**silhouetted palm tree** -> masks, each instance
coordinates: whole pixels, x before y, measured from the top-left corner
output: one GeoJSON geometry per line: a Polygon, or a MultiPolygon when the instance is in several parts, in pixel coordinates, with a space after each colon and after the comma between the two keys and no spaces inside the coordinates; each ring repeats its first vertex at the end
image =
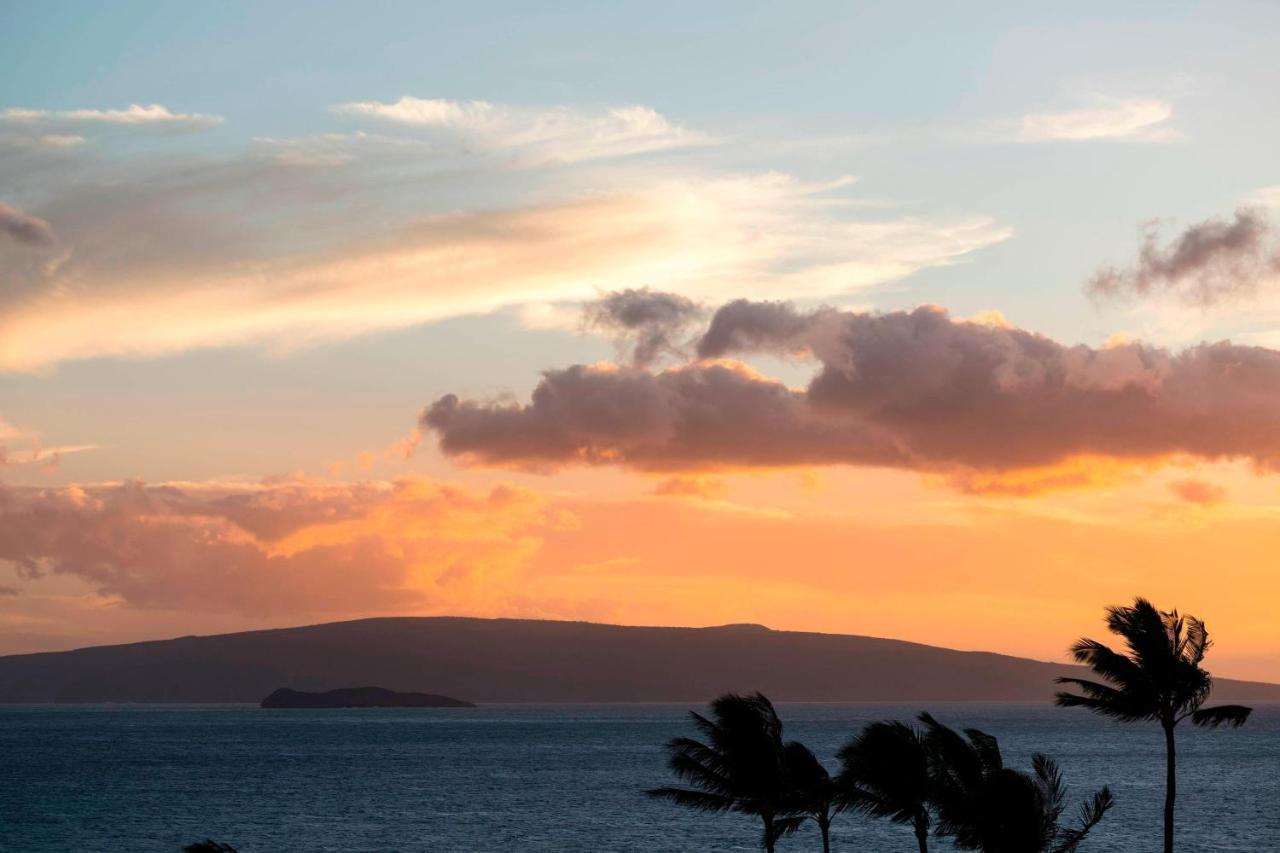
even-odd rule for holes
{"type": "Polygon", "coordinates": [[[1212,688],[1212,677],[1200,666],[1211,643],[1203,621],[1174,611],[1160,612],[1146,599],[1138,598],[1132,607],[1108,607],[1107,624],[1110,631],[1124,639],[1128,653],[1122,654],[1095,640],[1083,638],[1072,647],[1073,658],[1091,668],[1105,683],[1075,678],[1058,678],[1058,683],[1076,685],[1082,694],[1058,692],[1056,702],[1063,707],[1083,707],[1124,722],[1148,720],[1159,722],[1164,732],[1166,748],[1166,794],[1164,808],[1164,852],[1174,851],[1174,814],[1176,794],[1176,744],[1173,730],[1182,720],[1189,719],[1197,726],[1216,727],[1225,723],[1236,728],[1245,722],[1252,709],[1236,705],[1203,708],[1212,688]]]}
{"type": "Polygon", "coordinates": [[[786,820],[792,805],[789,800],[781,722],[769,700],[760,693],[747,696],[727,694],[711,702],[711,719],[691,711],[692,721],[704,740],[678,737],[668,743],[669,767],[677,777],[688,783],[689,787],[662,787],[646,792],[649,796],[668,800],[687,807],[708,812],[736,811],[758,817],[763,824],[762,847],[769,853],[773,853],[778,837],[795,828],[797,821],[786,820]]]}
{"type": "Polygon", "coordinates": [[[784,834],[798,828],[802,820],[813,820],[819,828],[824,853],[830,853],[830,828],[832,820],[844,807],[839,797],[836,784],[820,761],[807,747],[795,740],[786,744],[784,751],[784,763],[787,789],[786,796],[788,817],[784,818],[784,834]]]}
{"type": "Polygon", "coordinates": [[[842,765],[837,781],[845,805],[867,814],[913,826],[920,853],[927,853],[930,822],[929,808],[930,780],[928,755],[922,732],[900,721],[874,722],[843,747],[839,755],[842,765]]]}
{"type": "Polygon", "coordinates": [[[930,756],[931,800],[937,815],[937,835],[950,837],[957,848],[988,853],[1073,853],[1113,805],[1112,795],[1106,786],[1080,807],[1077,827],[1061,827],[1060,820],[1065,807],[1065,787],[1056,764],[1047,755],[1034,755],[1032,774],[1005,767],[996,738],[975,729],[966,729],[963,736],[927,715],[922,714],[930,756]]]}

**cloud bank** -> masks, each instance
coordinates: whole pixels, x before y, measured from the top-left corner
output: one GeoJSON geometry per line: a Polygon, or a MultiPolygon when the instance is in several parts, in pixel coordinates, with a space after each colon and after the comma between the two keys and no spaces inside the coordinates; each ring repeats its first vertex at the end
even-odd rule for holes
{"type": "Polygon", "coordinates": [[[1059,467],[1083,459],[1148,462],[1177,457],[1248,460],[1264,471],[1280,468],[1280,351],[1225,343],[1205,344],[1176,352],[1132,342],[1103,348],[1071,346],[1004,324],[955,320],[939,307],[925,306],[908,312],[864,313],[826,309],[804,312],[785,304],[739,300],[717,311],[697,346],[699,359],[658,372],[634,366],[582,365],[544,372],[528,403],[492,402],[444,396],[425,408],[420,421],[445,453],[468,463],[545,470],[574,464],[615,465],[646,471],[685,471],[836,464],[901,468],[942,475],[967,490],[1029,493],[1041,487],[1079,484],[1089,473],[1059,467]],[[817,371],[804,389],[790,387],[730,358],[765,353],[801,354],[817,363],[817,371]],[[1009,476],[1042,471],[1045,477],[1009,476]]]}
{"type": "Polygon", "coordinates": [[[10,563],[29,581],[48,574],[73,576],[91,584],[98,593],[137,608],[262,615],[471,608],[481,612],[501,599],[512,575],[538,547],[537,530],[547,524],[542,500],[527,491],[500,485],[484,493],[414,478],[391,484],[344,484],[317,482],[271,482],[255,485],[147,485],[139,483],[46,489],[0,486],[0,562],[10,563]]]}

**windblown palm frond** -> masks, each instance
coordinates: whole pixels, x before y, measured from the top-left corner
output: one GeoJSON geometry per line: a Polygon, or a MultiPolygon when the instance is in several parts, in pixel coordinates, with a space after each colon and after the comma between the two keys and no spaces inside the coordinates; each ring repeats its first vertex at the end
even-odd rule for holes
{"type": "Polygon", "coordinates": [[[1095,793],[1092,798],[1081,805],[1078,815],[1078,826],[1064,830],[1060,832],[1057,845],[1053,849],[1053,853],[1075,853],[1092,829],[1099,824],[1108,811],[1114,806],[1114,799],[1108,786],[1104,786],[1101,790],[1095,793]]]}
{"type": "Polygon", "coordinates": [[[1193,724],[1200,727],[1215,728],[1224,725],[1235,728],[1243,725],[1251,714],[1252,708],[1239,705],[1226,705],[1198,709],[1191,714],[1190,718],[1193,724]]]}
{"type": "Polygon", "coordinates": [[[928,801],[931,788],[928,754],[922,731],[900,721],[886,721],[869,724],[839,752],[842,769],[836,781],[844,805],[869,815],[912,826],[922,850],[926,849],[930,820],[928,801]]]}

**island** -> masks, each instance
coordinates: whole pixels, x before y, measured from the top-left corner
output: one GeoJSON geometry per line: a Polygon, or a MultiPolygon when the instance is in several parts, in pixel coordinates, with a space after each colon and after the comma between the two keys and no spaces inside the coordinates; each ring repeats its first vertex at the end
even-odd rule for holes
{"type": "Polygon", "coordinates": [[[261,708],[284,709],[384,708],[476,708],[473,703],[446,696],[412,692],[401,692],[371,686],[367,687],[341,688],[324,692],[307,692],[284,688],[277,689],[261,701],[261,708]]]}

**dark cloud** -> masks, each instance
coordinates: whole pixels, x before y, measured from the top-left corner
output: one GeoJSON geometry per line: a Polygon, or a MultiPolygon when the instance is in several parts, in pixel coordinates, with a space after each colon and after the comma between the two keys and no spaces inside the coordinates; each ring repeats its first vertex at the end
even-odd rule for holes
{"type": "Polygon", "coordinates": [[[693,325],[702,318],[703,312],[697,303],[681,295],[642,288],[625,290],[608,293],[584,306],[583,319],[585,327],[606,333],[617,340],[621,348],[630,348],[632,362],[639,367],[647,365],[667,353],[679,355],[685,352],[685,337],[693,325]]]}
{"type": "Polygon", "coordinates": [[[810,333],[820,317],[834,315],[829,309],[802,315],[789,303],[777,301],[752,301],[740,299],[723,306],[715,312],[708,328],[697,344],[697,353],[700,358],[717,358],[734,353],[783,352],[806,348],[810,333]]]}
{"type": "Polygon", "coordinates": [[[1171,293],[1188,302],[1209,305],[1235,296],[1251,294],[1264,281],[1280,273],[1280,241],[1273,226],[1259,209],[1240,209],[1231,221],[1212,219],[1190,226],[1166,246],[1161,246],[1154,230],[1146,232],[1136,264],[1126,268],[1107,268],[1098,272],[1086,285],[1087,293],[1098,298],[1171,293]]]}
{"type": "Polygon", "coordinates": [[[49,245],[56,241],[52,226],[45,220],[0,202],[0,233],[22,244],[32,246],[49,245]]]}
{"type": "Polygon", "coordinates": [[[17,588],[12,586],[0,586],[0,597],[11,597],[19,595],[21,591],[17,588]]]}
{"type": "Polygon", "coordinates": [[[826,415],[808,404],[803,393],[734,365],[694,364],[656,373],[633,367],[577,366],[545,373],[528,405],[490,404],[444,396],[429,407],[422,416],[423,427],[437,431],[443,451],[481,463],[543,469],[571,463],[618,464],[654,471],[743,466],[778,466],[821,462],[842,456],[869,462],[893,456],[895,450],[856,425],[826,415]]]}
{"type": "Polygon", "coordinates": [[[657,373],[633,367],[577,366],[545,373],[527,405],[441,398],[424,412],[421,426],[437,433],[443,452],[483,464],[544,468],[577,463],[675,471],[731,467],[836,464],[891,466],[961,476],[966,472],[1006,472],[1042,468],[1080,456],[1144,461],[1179,454],[1209,459],[1245,458],[1264,468],[1280,467],[1280,352],[1223,343],[1201,345],[1178,353],[1134,343],[1102,348],[1065,345],[1022,329],[955,320],[937,306],[882,314],[823,310],[802,313],[784,304],[735,302],[718,311],[697,350],[707,356],[804,349],[819,365],[807,388],[795,389],[732,362],[699,361],[657,373]]]}

